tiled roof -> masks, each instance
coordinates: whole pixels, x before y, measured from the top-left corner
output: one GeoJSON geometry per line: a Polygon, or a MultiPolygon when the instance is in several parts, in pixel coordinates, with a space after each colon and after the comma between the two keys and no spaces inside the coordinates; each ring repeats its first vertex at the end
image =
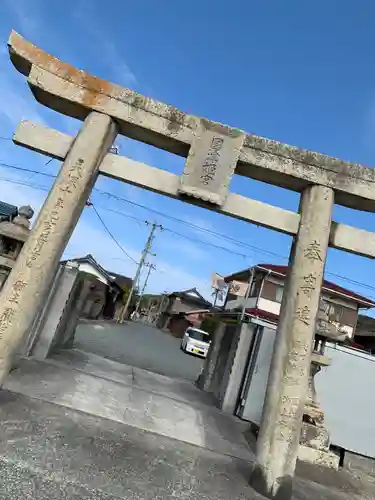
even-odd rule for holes
{"type": "Polygon", "coordinates": [[[204,306],[211,307],[212,304],[208,301],[200,294],[196,288],[186,290],[182,291],[173,292],[169,294],[170,298],[172,296],[183,298],[204,306]]]}
{"type": "Polygon", "coordinates": [[[18,210],[17,206],[11,205],[7,203],[0,201],[0,217],[13,217],[17,216],[18,212],[18,210]]]}
{"type": "Polygon", "coordinates": [[[125,276],[115,272],[107,271],[108,274],[114,279],[115,283],[123,289],[125,288],[129,288],[132,286],[133,280],[132,278],[128,277],[125,276]]]}

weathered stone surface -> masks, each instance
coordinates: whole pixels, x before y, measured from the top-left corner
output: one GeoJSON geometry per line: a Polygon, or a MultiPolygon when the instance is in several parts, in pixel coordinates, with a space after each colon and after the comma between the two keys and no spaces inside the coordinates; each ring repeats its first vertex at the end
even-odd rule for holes
{"type": "Polygon", "coordinates": [[[221,206],[225,202],[228,192],[229,185],[233,174],[236,167],[240,152],[244,141],[245,135],[242,131],[234,129],[202,119],[200,126],[195,132],[194,138],[189,153],[182,177],[179,192],[221,206]]]}
{"type": "Polygon", "coordinates": [[[300,445],[298,452],[298,459],[304,462],[334,469],[338,469],[340,457],[332,452],[321,450],[315,449],[309,446],[300,445]]]}
{"type": "Polygon", "coordinates": [[[4,287],[1,292],[0,309],[0,386],[9,370],[13,355],[32,323],[52,281],[60,259],[70,236],[84,207],[98,173],[100,163],[116,136],[116,127],[110,117],[96,113],[91,113],[86,120],[62,166],[55,183],[40,212],[34,227],[22,250],[4,287]]]}
{"type": "Polygon", "coordinates": [[[51,157],[60,160],[65,160],[66,157],[74,141],[74,137],[51,128],[28,120],[25,120],[20,122],[13,136],[13,142],[17,145],[24,146],[31,150],[46,154],[51,157]],[[27,140],[27,146],[25,143],[27,140]]]}
{"type": "Polygon", "coordinates": [[[291,482],[294,472],[297,457],[302,420],[303,409],[306,398],[307,384],[310,367],[313,337],[319,304],[329,237],[334,196],[332,190],[318,186],[312,186],[303,193],[300,206],[301,218],[299,231],[292,247],[290,259],[290,270],[285,287],[263,411],[262,421],[257,444],[257,459],[258,463],[253,476],[253,483],[262,493],[274,498],[291,498],[291,482]]]}
{"type": "MultiPolygon", "coordinates": [[[[186,157],[200,120],[177,109],[116,85],[92,76],[67,64],[44,52],[25,40],[13,31],[9,40],[10,56],[17,69],[28,77],[28,81],[36,98],[43,104],[75,118],[84,119],[92,109],[110,115],[118,121],[121,133],[133,138],[186,157]]],[[[375,211],[375,170],[317,153],[297,148],[247,133],[236,173],[242,175],[299,191],[314,183],[334,188],[337,193],[336,202],[350,207],[364,210],[375,211]]]]}
{"type": "Polygon", "coordinates": [[[300,438],[300,444],[320,450],[325,451],[329,451],[329,435],[327,430],[322,426],[318,426],[314,425],[304,422],[302,426],[300,438]]]}

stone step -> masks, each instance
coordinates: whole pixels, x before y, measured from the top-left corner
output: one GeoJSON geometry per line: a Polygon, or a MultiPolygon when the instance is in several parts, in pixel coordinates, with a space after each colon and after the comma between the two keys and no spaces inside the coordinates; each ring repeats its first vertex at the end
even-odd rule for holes
{"type": "Polygon", "coordinates": [[[232,417],[225,415],[206,405],[195,406],[187,402],[176,400],[171,397],[146,390],[135,385],[127,385],[91,374],[76,370],[62,364],[34,360],[29,358],[20,360],[18,368],[12,372],[5,381],[4,388],[16,393],[77,410],[93,415],[129,425],[211,450],[223,454],[246,460],[253,460],[253,454],[239,428],[232,417]]]}
{"type": "MultiPolygon", "coordinates": [[[[181,380],[154,373],[146,370],[117,362],[89,352],[85,352],[78,349],[70,349],[60,351],[44,361],[48,363],[66,366],[78,371],[94,375],[98,377],[124,385],[136,386],[147,391],[156,393],[182,402],[186,402],[193,406],[199,406],[204,405],[213,407],[213,400],[212,396],[199,390],[189,381],[181,380]]],[[[219,409],[215,410],[221,413],[219,409]]]]}

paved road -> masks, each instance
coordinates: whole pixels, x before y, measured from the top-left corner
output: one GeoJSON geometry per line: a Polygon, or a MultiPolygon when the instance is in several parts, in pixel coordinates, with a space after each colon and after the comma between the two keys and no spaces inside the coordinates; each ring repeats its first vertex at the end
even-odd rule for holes
{"type": "Polygon", "coordinates": [[[84,323],[78,325],[75,337],[75,347],[87,351],[92,352],[111,359],[171,377],[196,381],[203,365],[203,360],[183,353],[180,349],[180,340],[158,329],[138,323],[129,323],[125,325],[119,325],[111,323],[84,323]]]}
{"type": "MultiPolygon", "coordinates": [[[[141,432],[135,427],[126,425],[15,394],[2,390],[0,396],[0,500],[28,499],[49,500],[127,500],[131,499],[158,500],[226,500],[230,498],[241,500],[267,500],[249,487],[250,463],[146,431],[141,432]]],[[[349,471],[339,471],[303,465],[294,483],[293,500],[369,500],[375,498],[375,477],[374,468],[354,467],[349,471]]]]}

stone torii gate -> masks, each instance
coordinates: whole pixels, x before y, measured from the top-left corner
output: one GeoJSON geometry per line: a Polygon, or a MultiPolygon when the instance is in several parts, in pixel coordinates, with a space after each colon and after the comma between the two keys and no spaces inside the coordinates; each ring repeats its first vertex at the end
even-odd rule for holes
{"type": "Polygon", "coordinates": [[[90,75],[56,59],[12,32],[9,41],[10,57],[16,69],[25,75],[34,96],[41,103],[59,112],[85,121],[75,138],[28,121],[21,123],[14,136],[15,143],[63,161],[59,174],[41,210],[35,225],[1,294],[0,307],[0,383],[4,380],[11,366],[12,355],[27,332],[52,281],[56,267],[99,173],[147,189],[290,235],[294,238],[290,258],[290,270],[283,299],[257,450],[257,463],[252,476],[252,484],[262,493],[272,498],[289,499],[295,467],[310,365],[313,336],[328,246],[369,257],[375,258],[375,234],[331,221],[333,205],[337,203],[355,209],[375,211],[375,170],[276,142],[198,117],[189,115],[175,108],[90,75]],[[108,152],[118,133],[188,158],[182,175],[178,176],[108,152]],[[299,214],[285,210],[229,192],[229,186],[233,173],[301,192],[299,214]]]}

